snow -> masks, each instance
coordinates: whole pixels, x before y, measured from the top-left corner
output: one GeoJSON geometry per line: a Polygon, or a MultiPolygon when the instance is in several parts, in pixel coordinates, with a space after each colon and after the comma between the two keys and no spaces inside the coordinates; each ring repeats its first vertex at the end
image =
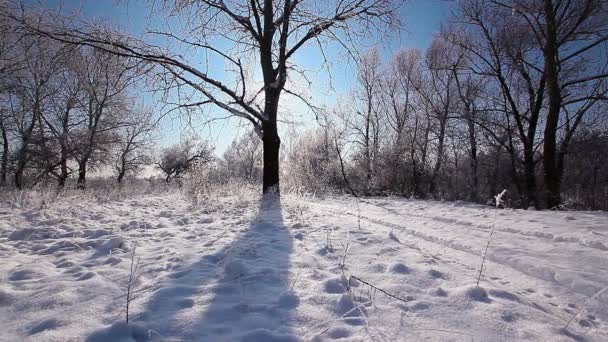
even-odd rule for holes
{"type": "Polygon", "coordinates": [[[503,209],[460,202],[439,202],[394,198],[371,198],[360,200],[350,197],[315,198],[292,195],[262,199],[250,194],[218,195],[194,206],[179,192],[102,201],[87,197],[58,200],[42,208],[0,203],[0,341],[346,341],[379,340],[481,341],[514,340],[563,341],[608,341],[608,279],[608,212],[546,212],[503,209]],[[127,325],[125,321],[125,292],[134,248],[139,264],[127,325]],[[480,284],[476,286],[482,254],[494,229],[480,284]]]}

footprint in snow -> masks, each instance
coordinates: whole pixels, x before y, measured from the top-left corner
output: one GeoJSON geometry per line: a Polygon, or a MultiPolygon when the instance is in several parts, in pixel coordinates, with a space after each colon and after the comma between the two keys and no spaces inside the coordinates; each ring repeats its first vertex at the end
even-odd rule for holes
{"type": "Polygon", "coordinates": [[[111,256],[113,257],[108,257],[104,263],[104,264],[114,266],[122,262],[122,259],[121,259],[117,257],[111,256]]]}
{"type": "Polygon", "coordinates": [[[412,311],[421,311],[429,309],[431,306],[431,304],[429,303],[423,302],[419,302],[409,307],[408,309],[412,311]]]}
{"type": "Polygon", "coordinates": [[[428,271],[429,275],[434,278],[447,280],[449,277],[446,273],[433,269],[432,269],[428,271]]]}
{"type": "Polygon", "coordinates": [[[178,279],[183,277],[191,272],[192,271],[188,269],[186,270],[185,270],[174,273],[168,276],[173,279],[178,279]]]}
{"type": "Polygon", "coordinates": [[[30,280],[42,277],[44,275],[40,273],[33,270],[25,269],[21,270],[15,271],[11,273],[8,279],[11,281],[19,281],[30,280]]]}
{"type": "Polygon", "coordinates": [[[505,312],[499,317],[504,321],[510,323],[512,323],[520,319],[521,318],[521,314],[509,312],[505,312]]]}
{"type": "Polygon", "coordinates": [[[178,307],[182,309],[192,308],[194,305],[194,300],[190,298],[183,298],[185,299],[178,300],[176,304],[177,304],[178,307]]]}
{"type": "Polygon", "coordinates": [[[341,339],[350,337],[351,333],[350,330],[343,328],[337,327],[330,329],[327,333],[327,335],[332,339],[341,339]]]}
{"type": "Polygon", "coordinates": [[[389,267],[389,272],[397,274],[409,274],[411,271],[409,267],[402,263],[397,262],[392,264],[389,267]]]}
{"type": "Polygon", "coordinates": [[[568,308],[563,308],[563,312],[564,311],[567,313],[571,314],[575,314],[575,311],[568,308]]]}
{"type": "Polygon", "coordinates": [[[383,273],[387,270],[387,266],[383,264],[375,264],[370,267],[370,271],[376,273],[383,273]]]}
{"type": "Polygon", "coordinates": [[[440,297],[447,297],[448,295],[448,293],[444,290],[442,288],[438,288],[431,293],[433,296],[440,297]]]}
{"type": "Polygon", "coordinates": [[[334,294],[338,294],[345,293],[347,290],[347,283],[345,278],[343,277],[339,277],[337,278],[333,278],[329,279],[324,282],[324,289],[326,293],[334,294]]]}
{"type": "Polygon", "coordinates": [[[77,273],[73,275],[78,278],[75,279],[78,281],[84,281],[95,277],[97,273],[93,272],[87,272],[85,273],[77,273]]]}

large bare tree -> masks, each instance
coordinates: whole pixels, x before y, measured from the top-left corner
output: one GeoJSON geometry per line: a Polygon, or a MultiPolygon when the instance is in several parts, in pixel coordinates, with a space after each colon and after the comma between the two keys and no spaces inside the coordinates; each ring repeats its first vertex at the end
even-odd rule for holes
{"type": "Polygon", "coordinates": [[[542,64],[538,66],[546,81],[546,100],[547,108],[543,139],[543,156],[544,176],[546,191],[545,198],[547,206],[552,209],[561,203],[561,180],[563,172],[563,161],[569,142],[585,114],[599,101],[608,99],[608,62],[606,51],[608,44],[608,0],[584,0],[578,1],[556,0],[538,0],[534,1],[510,0],[491,1],[503,11],[496,11],[503,15],[508,14],[520,18],[522,25],[529,31],[536,48],[543,57],[542,64]],[[560,142],[560,126],[567,129],[560,142]]]}

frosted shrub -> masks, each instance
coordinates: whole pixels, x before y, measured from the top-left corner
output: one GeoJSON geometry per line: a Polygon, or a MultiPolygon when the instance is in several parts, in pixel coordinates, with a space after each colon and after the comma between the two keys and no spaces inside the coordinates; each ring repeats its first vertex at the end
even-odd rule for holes
{"type": "MultiPolygon", "coordinates": [[[[492,241],[493,236],[495,232],[496,211],[495,213],[491,230],[487,243],[484,250],[482,254],[482,258],[476,284],[476,287],[479,287],[479,285],[483,272],[487,255],[488,250],[492,241]]],[[[494,196],[496,209],[498,209],[502,204],[503,198],[507,191],[505,188],[502,192],[494,196]]]]}
{"type": "Polygon", "coordinates": [[[197,205],[205,200],[209,196],[210,188],[210,171],[209,167],[203,164],[197,164],[189,174],[187,178],[183,182],[183,193],[193,205],[197,205]]]}

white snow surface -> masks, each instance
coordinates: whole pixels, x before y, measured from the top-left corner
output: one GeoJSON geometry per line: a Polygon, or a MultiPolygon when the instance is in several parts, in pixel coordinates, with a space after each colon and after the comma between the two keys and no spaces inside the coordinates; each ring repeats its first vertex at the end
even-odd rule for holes
{"type": "Polygon", "coordinates": [[[600,212],[543,212],[503,209],[458,202],[438,202],[393,198],[372,198],[332,197],[323,199],[285,194],[280,200],[233,195],[193,205],[178,194],[99,202],[91,200],[54,203],[42,209],[17,207],[8,203],[0,205],[0,341],[256,341],[608,341],[608,290],[603,291],[608,285],[608,214],[600,212]],[[135,261],[140,260],[128,325],[125,321],[125,288],[135,246],[135,261]],[[482,255],[494,228],[480,285],[476,286],[482,255]]]}

